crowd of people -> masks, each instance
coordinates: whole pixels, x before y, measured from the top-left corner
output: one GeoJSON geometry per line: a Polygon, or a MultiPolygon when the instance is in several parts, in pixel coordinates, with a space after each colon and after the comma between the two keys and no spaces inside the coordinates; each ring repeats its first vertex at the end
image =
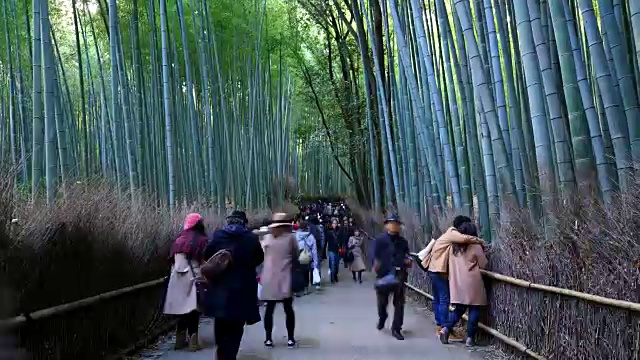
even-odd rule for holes
{"type": "Polygon", "coordinates": [[[395,214],[386,218],[384,232],[376,237],[365,254],[363,233],[354,222],[348,207],[341,203],[316,203],[303,207],[298,215],[290,216],[284,213],[275,213],[269,223],[250,230],[245,212],[235,210],[226,220],[226,225],[207,236],[200,214],[190,214],[186,217],[182,231],[173,244],[170,255],[172,266],[166,289],[164,313],[178,316],[175,349],[199,350],[198,329],[200,315],[215,319],[214,326],[217,360],[236,360],[245,326],[263,322],[265,334],[264,346],[273,347],[273,315],[278,303],[283,305],[289,347],[296,347],[294,298],[307,294],[314,288],[319,291],[322,282],[322,261],[329,260],[327,275],[331,284],[340,281],[340,261],[349,270],[355,283],[362,283],[368,262],[372,266],[378,311],[378,331],[385,327],[389,297],[393,297],[394,312],[391,328],[393,337],[403,341],[402,329],[404,314],[405,286],[409,268],[417,261],[423,270],[428,272],[433,284],[435,316],[438,327],[437,335],[444,344],[457,337],[453,330],[465,310],[469,311],[468,345],[472,345],[481,309],[487,300],[479,270],[486,265],[482,244],[474,224],[468,217],[458,216],[452,227],[438,239],[431,242],[418,256],[410,254],[408,242],[401,236],[402,222],[395,214]],[[449,304],[455,304],[455,311],[449,313],[449,304]],[[265,306],[262,318],[259,302],[265,306]]]}

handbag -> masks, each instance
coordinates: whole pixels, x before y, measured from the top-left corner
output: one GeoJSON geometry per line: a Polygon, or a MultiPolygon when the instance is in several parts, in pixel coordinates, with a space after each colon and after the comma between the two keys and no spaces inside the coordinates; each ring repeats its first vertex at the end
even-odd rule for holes
{"type": "Polygon", "coordinates": [[[395,275],[395,271],[392,271],[380,278],[375,281],[374,286],[377,291],[389,291],[400,285],[400,282],[395,275]]]}
{"type": "Polygon", "coordinates": [[[213,283],[217,281],[222,273],[229,267],[232,261],[232,256],[231,251],[224,249],[218,251],[209,259],[203,264],[201,268],[201,272],[203,276],[208,282],[213,283]]]}
{"type": "Polygon", "coordinates": [[[350,250],[346,252],[344,260],[347,263],[353,263],[355,258],[355,257],[352,251],[350,250]]]}

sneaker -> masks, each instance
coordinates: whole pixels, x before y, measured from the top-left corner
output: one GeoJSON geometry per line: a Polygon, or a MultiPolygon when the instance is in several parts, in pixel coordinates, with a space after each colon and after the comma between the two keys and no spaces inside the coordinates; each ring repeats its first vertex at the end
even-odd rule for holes
{"type": "Polygon", "coordinates": [[[287,344],[288,348],[294,348],[296,345],[296,341],[294,340],[288,340],[287,344]]]}
{"type": "Polygon", "coordinates": [[[466,339],[465,344],[468,347],[473,347],[475,344],[472,338],[471,339],[470,337],[466,339]]]}
{"type": "Polygon", "coordinates": [[[442,344],[448,344],[449,342],[449,332],[450,332],[448,328],[444,327],[439,333],[439,338],[442,344]]]}
{"type": "Polygon", "coordinates": [[[405,339],[400,330],[393,330],[392,332],[392,336],[398,340],[403,340],[405,339]]]}
{"type": "Polygon", "coordinates": [[[272,340],[265,340],[264,342],[264,346],[268,348],[273,348],[274,345],[272,340]]]}

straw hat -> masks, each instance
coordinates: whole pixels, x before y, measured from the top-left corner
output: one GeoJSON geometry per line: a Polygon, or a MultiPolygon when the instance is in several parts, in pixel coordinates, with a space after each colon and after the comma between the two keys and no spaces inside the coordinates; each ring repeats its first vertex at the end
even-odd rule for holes
{"type": "Polygon", "coordinates": [[[284,226],[292,226],[293,221],[292,220],[286,213],[275,213],[272,218],[272,221],[268,228],[272,228],[284,226]]]}

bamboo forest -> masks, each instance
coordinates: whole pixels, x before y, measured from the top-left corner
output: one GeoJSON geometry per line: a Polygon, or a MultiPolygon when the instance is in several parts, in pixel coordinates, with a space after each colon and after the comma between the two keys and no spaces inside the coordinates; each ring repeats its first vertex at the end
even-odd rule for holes
{"type": "Polygon", "coordinates": [[[550,237],[554,230],[550,212],[579,192],[592,194],[607,207],[635,184],[635,167],[640,159],[640,1],[618,0],[60,0],[0,0],[0,160],[15,178],[15,192],[23,199],[39,199],[51,206],[64,199],[67,185],[97,179],[108,180],[134,203],[139,192],[154,194],[158,205],[173,208],[182,203],[204,201],[220,209],[228,204],[253,209],[269,207],[269,194],[291,182],[299,194],[347,194],[364,207],[380,211],[406,207],[429,229],[433,217],[449,209],[476,216],[487,239],[495,232],[505,208],[526,209],[550,237]]]}

